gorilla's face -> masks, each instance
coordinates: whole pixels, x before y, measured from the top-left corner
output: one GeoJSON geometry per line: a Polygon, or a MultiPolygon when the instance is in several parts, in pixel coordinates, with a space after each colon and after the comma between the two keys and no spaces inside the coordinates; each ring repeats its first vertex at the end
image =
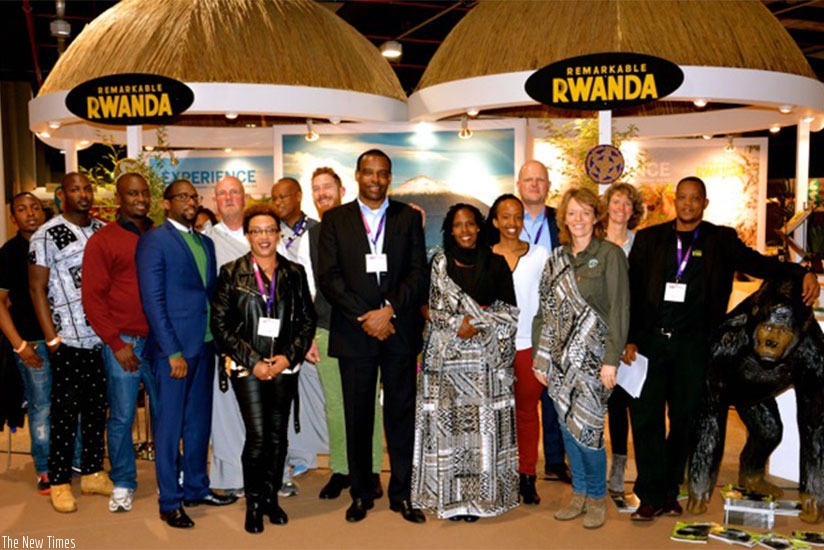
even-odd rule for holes
{"type": "Polygon", "coordinates": [[[771,309],[766,319],[757,325],[754,334],[754,352],[764,361],[775,362],[784,359],[792,350],[799,338],[793,327],[793,319],[791,307],[782,304],[771,309]]]}

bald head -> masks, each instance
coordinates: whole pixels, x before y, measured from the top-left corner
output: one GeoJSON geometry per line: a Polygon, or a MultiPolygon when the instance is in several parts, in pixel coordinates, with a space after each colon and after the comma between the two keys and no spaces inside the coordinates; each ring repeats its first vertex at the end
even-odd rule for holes
{"type": "Polygon", "coordinates": [[[245,189],[242,182],[237,178],[233,176],[226,176],[217,182],[215,189],[214,203],[222,222],[231,230],[236,230],[242,227],[243,217],[243,212],[246,200],[245,189]]]}
{"type": "Polygon", "coordinates": [[[517,184],[517,188],[526,209],[533,215],[538,212],[544,207],[550,186],[547,167],[544,164],[536,160],[531,160],[524,163],[519,172],[517,184]]]}

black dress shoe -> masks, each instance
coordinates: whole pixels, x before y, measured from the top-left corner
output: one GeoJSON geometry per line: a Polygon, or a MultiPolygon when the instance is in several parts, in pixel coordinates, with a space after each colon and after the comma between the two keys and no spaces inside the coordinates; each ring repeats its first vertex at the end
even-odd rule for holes
{"type": "Polygon", "coordinates": [[[277,525],[284,525],[288,523],[288,517],[285,511],[277,504],[272,503],[267,508],[266,513],[269,517],[270,523],[277,525]]]}
{"type": "Polygon", "coordinates": [[[373,498],[376,500],[382,498],[384,493],[381,482],[380,474],[376,473],[373,473],[373,483],[374,481],[373,498]]]}
{"type": "Polygon", "coordinates": [[[263,509],[259,502],[255,502],[253,503],[248,503],[246,513],[244,528],[248,533],[257,534],[262,533],[264,528],[263,525],[263,509]]]}
{"type": "Polygon", "coordinates": [[[463,520],[468,523],[473,523],[478,521],[479,520],[479,516],[471,515],[465,515],[464,517],[463,515],[463,520]]]}
{"type": "Polygon", "coordinates": [[[185,507],[195,507],[201,505],[219,506],[230,505],[237,501],[237,496],[231,495],[221,495],[210,491],[207,495],[199,499],[193,500],[184,500],[183,503],[185,507]]]}
{"type": "Polygon", "coordinates": [[[319,495],[319,499],[334,499],[338,498],[343,489],[347,488],[351,485],[349,476],[347,474],[333,473],[328,483],[324,486],[319,495]]]}
{"type": "Polygon", "coordinates": [[[395,512],[399,512],[405,520],[415,523],[424,523],[426,520],[425,516],[421,510],[413,508],[410,500],[406,499],[399,502],[390,504],[390,509],[395,512]]]}
{"type": "Polygon", "coordinates": [[[455,515],[457,516],[452,516],[448,518],[449,520],[454,522],[458,522],[463,520],[465,516],[461,515],[455,515]]]}
{"type": "Polygon", "coordinates": [[[631,514],[630,518],[632,521],[647,522],[652,521],[663,513],[665,509],[646,503],[642,503],[637,510],[631,514]]]}
{"type": "Polygon", "coordinates": [[[565,462],[563,462],[550,464],[545,466],[545,480],[560,481],[564,483],[571,484],[572,482],[571,474],[567,465],[565,462]]]}
{"type": "Polygon", "coordinates": [[[666,499],[663,508],[663,514],[670,517],[678,517],[682,515],[683,509],[677,499],[673,498],[668,498],[670,499],[666,499]]]}
{"type": "Polygon", "coordinates": [[[345,517],[348,522],[358,522],[365,519],[367,511],[373,508],[373,502],[366,502],[362,499],[356,498],[346,511],[345,517]]]}
{"type": "Polygon", "coordinates": [[[176,528],[189,528],[194,527],[194,523],[181,507],[173,510],[164,512],[165,511],[160,511],[160,518],[171,527],[176,528]]]}

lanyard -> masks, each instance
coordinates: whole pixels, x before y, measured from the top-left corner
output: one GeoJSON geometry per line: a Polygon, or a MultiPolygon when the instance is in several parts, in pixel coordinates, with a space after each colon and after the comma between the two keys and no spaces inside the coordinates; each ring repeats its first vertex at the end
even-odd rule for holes
{"type": "Polygon", "coordinates": [[[692,249],[698,235],[699,229],[697,226],[694,232],[692,241],[686,252],[682,256],[683,247],[680,235],[676,234],[677,244],[676,257],[678,266],[676,274],[676,282],[680,282],[691,255],[692,249]]]}
{"type": "Polygon", "coordinates": [[[295,240],[301,237],[305,230],[307,223],[307,217],[304,215],[298,223],[293,231],[292,235],[286,239],[285,244],[285,248],[288,250],[295,240]]]}
{"type": "Polygon", "coordinates": [[[267,317],[270,317],[272,312],[275,299],[277,281],[276,280],[276,269],[275,271],[269,286],[269,295],[267,295],[258,263],[253,258],[253,267],[258,287],[261,295],[266,302],[267,317]]]}
{"type": "Polygon", "coordinates": [[[384,212],[379,222],[378,227],[376,231],[374,239],[371,238],[371,229],[362,210],[361,211],[361,216],[368,239],[372,245],[372,249],[373,253],[377,253],[377,244],[380,238],[380,236],[383,230],[386,218],[386,212],[384,212]]]}
{"type": "MultiPolygon", "coordinates": [[[[545,219],[540,222],[539,228],[536,234],[536,236],[533,242],[533,244],[537,245],[539,241],[542,234],[543,228],[544,230],[544,222],[549,223],[545,216],[545,219]]],[[[524,227],[524,229],[528,237],[532,238],[529,234],[529,230],[524,227]]]]}

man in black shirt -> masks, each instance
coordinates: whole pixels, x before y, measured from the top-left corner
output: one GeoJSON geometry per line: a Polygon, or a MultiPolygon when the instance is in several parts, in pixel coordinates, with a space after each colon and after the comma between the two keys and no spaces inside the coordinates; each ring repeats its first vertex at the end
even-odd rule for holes
{"type": "Polygon", "coordinates": [[[782,275],[803,278],[802,292],[805,303],[812,305],[821,292],[816,277],[797,264],[785,263],[765,257],[746,246],[738,237],[734,229],[703,221],[703,213],[708,204],[704,182],[696,177],[686,177],[678,183],[675,196],[676,219],[638,232],[630,255],[631,321],[625,360],[631,362],[638,351],[649,358],[649,367],[646,381],[640,397],[631,404],[632,427],[638,473],[634,491],[641,500],[641,507],[631,516],[634,521],[650,521],[662,514],[677,516],[683,511],[676,498],[683,478],[688,454],[693,444],[693,429],[704,388],[706,363],[711,335],[725,317],[735,271],[740,271],[763,279],[782,275]],[[670,427],[666,435],[665,406],[670,427]]]}

